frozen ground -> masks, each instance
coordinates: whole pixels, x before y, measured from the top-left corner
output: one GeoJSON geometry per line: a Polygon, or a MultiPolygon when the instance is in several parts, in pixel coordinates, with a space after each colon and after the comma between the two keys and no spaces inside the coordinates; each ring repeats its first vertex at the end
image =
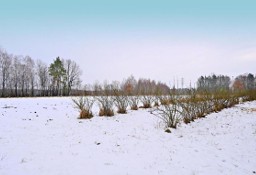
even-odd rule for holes
{"type": "MultiPolygon", "coordinates": [[[[97,116],[89,120],[77,120],[78,112],[74,109],[70,98],[22,98],[18,99],[0,99],[0,175],[83,175],[87,174],[138,175],[156,174],[171,175],[181,174],[192,175],[204,174],[211,175],[224,174],[229,175],[233,174],[242,175],[256,174],[256,101],[239,105],[231,109],[226,109],[221,112],[212,114],[203,119],[198,120],[188,125],[181,125],[170,134],[164,132],[160,120],[145,110],[131,111],[125,115],[117,115],[111,118],[101,118],[97,116]]],[[[95,115],[98,109],[95,105],[94,109],[95,115]]]]}

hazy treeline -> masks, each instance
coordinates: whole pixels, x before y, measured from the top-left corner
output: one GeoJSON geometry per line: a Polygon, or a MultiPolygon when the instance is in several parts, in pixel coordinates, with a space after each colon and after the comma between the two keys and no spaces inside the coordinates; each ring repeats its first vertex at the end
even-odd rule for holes
{"type": "Polygon", "coordinates": [[[65,60],[58,57],[49,65],[40,60],[35,60],[28,56],[19,56],[11,54],[0,48],[0,97],[13,97],[36,96],[49,96],[70,95],[72,88],[76,87],[78,88],[81,84],[80,77],[82,73],[77,63],[69,59],[65,60]]]}
{"type": "Polygon", "coordinates": [[[197,89],[200,90],[216,91],[219,90],[251,90],[256,88],[256,78],[253,74],[249,73],[248,74],[238,75],[233,81],[229,76],[221,75],[217,75],[213,74],[208,76],[202,76],[198,79],[197,84],[197,89]]]}

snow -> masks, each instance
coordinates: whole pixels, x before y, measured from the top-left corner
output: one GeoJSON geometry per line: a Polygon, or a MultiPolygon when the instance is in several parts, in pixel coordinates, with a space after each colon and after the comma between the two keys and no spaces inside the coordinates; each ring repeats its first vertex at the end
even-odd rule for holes
{"type": "Polygon", "coordinates": [[[129,175],[158,174],[162,175],[185,174],[197,175],[202,174],[214,175],[219,174],[247,174],[256,174],[256,101],[244,103],[218,113],[214,113],[187,125],[181,124],[171,133],[164,132],[163,123],[155,116],[150,114],[149,110],[141,109],[137,111],[129,111],[128,114],[111,117],[97,117],[98,105],[93,106],[95,117],[89,120],[81,120],[77,119],[79,112],[74,108],[71,98],[65,97],[57,98],[22,98],[0,99],[0,175],[45,175],[65,175],[74,174],[78,175],[91,174],[107,174],[116,175],[125,174],[129,175]]]}

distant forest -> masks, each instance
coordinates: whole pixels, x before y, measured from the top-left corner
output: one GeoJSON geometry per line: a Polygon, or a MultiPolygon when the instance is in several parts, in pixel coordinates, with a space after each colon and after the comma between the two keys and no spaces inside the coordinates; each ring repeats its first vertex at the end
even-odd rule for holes
{"type": "MultiPolygon", "coordinates": [[[[81,76],[82,72],[78,64],[74,61],[70,59],[62,59],[58,57],[49,65],[40,60],[36,60],[36,61],[29,56],[19,56],[11,54],[0,48],[0,97],[18,97],[51,96],[89,95],[100,95],[102,91],[107,91],[110,93],[117,89],[124,92],[128,95],[162,95],[170,93],[170,90],[176,89],[183,93],[187,89],[177,89],[175,86],[171,87],[162,82],[148,79],[140,78],[137,80],[132,76],[129,77],[121,82],[115,81],[111,83],[106,82],[102,84],[96,83],[93,85],[88,85],[82,86],[81,76]]],[[[239,76],[232,80],[229,76],[223,75],[217,75],[213,74],[208,76],[200,76],[197,81],[197,87],[192,87],[198,90],[206,90],[210,91],[223,90],[229,90],[238,91],[256,89],[256,77],[251,73],[247,73],[239,76]]]]}

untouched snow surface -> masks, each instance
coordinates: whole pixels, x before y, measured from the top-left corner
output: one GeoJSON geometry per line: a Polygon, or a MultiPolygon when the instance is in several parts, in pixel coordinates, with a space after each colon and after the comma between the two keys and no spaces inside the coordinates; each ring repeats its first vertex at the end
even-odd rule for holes
{"type": "MultiPolygon", "coordinates": [[[[0,99],[0,175],[71,175],[100,174],[123,175],[144,175],[151,174],[174,175],[178,174],[195,175],[204,174],[211,175],[224,174],[228,175],[233,174],[241,175],[256,174],[256,101],[245,103],[217,113],[210,114],[206,118],[198,120],[188,125],[182,124],[170,134],[164,132],[163,125],[159,119],[146,110],[130,111],[125,115],[117,115],[111,118],[95,117],[89,120],[77,120],[78,112],[74,107],[70,98],[21,98],[19,99],[0,99]]],[[[99,108],[95,104],[93,111],[96,115],[99,108]]]]}

